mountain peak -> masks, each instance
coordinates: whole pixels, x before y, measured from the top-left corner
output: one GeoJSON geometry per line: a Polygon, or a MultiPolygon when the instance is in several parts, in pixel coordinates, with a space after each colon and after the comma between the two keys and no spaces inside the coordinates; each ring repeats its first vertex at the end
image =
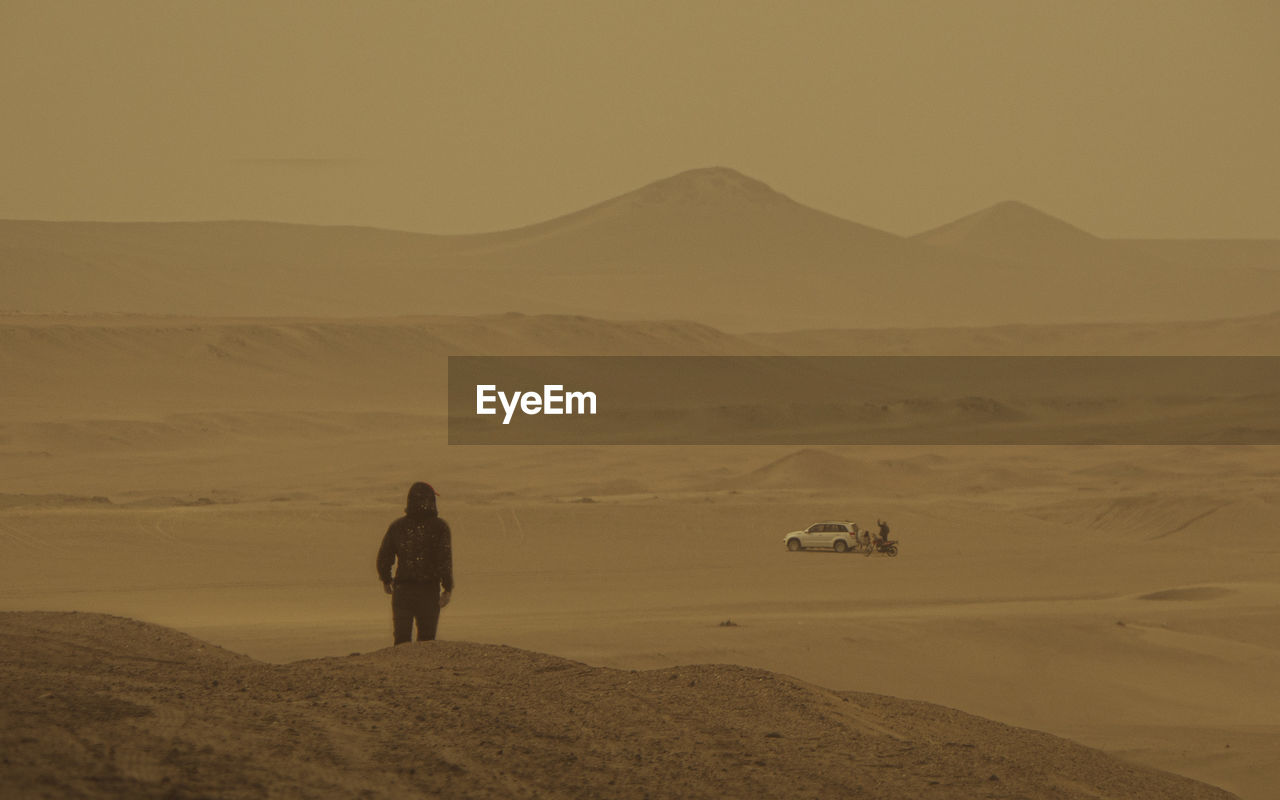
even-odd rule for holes
{"type": "Polygon", "coordinates": [[[1007,248],[1042,247],[1050,248],[1099,242],[1097,237],[1071,224],[1020,201],[1006,200],[954,221],[916,235],[915,239],[934,245],[989,252],[998,251],[1007,248]]]}
{"type": "Polygon", "coordinates": [[[1016,200],[1004,200],[978,212],[975,216],[983,218],[990,222],[999,222],[1005,224],[1027,224],[1070,229],[1084,235],[1093,236],[1081,229],[1023,202],[1016,200]]]}
{"type": "Polygon", "coordinates": [[[728,202],[744,202],[756,204],[777,203],[788,203],[792,201],[763,182],[728,167],[714,166],[687,170],[644,186],[624,196],[634,201],[646,204],[679,204],[698,205],[728,202]]]}
{"type": "Polygon", "coordinates": [[[978,213],[1014,214],[1050,216],[1022,201],[1012,199],[1008,199],[995,203],[978,213]]]}

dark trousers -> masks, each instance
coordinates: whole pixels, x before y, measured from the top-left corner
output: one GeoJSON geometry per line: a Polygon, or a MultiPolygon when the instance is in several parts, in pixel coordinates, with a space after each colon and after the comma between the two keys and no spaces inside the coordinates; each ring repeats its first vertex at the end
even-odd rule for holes
{"type": "Polygon", "coordinates": [[[429,583],[396,583],[393,588],[392,603],[394,644],[410,642],[415,619],[417,623],[417,637],[419,641],[435,639],[440,611],[439,601],[440,593],[439,584],[435,582],[429,583]]]}

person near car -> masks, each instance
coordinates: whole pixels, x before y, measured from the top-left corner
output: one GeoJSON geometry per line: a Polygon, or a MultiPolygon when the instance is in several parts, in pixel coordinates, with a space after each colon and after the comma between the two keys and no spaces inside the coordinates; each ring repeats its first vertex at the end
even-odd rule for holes
{"type": "Polygon", "coordinates": [[[878,529],[879,527],[878,534],[881,544],[887,543],[890,531],[890,528],[887,522],[877,519],[878,529]]]}
{"type": "Polygon", "coordinates": [[[404,515],[391,523],[383,538],[376,559],[377,573],[385,592],[391,596],[394,645],[411,641],[415,621],[419,641],[436,639],[440,610],[449,603],[454,586],[450,527],[438,514],[436,492],[430,484],[418,481],[410,487],[404,515]]]}

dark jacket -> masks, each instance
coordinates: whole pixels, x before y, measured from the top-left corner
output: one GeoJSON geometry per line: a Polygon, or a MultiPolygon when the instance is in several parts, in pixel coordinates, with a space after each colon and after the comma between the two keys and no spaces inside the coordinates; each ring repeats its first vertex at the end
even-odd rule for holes
{"type": "Polygon", "coordinates": [[[376,563],[379,578],[384,584],[392,581],[391,566],[396,563],[395,583],[439,583],[447,591],[452,591],[454,587],[452,564],[451,531],[447,523],[438,516],[433,492],[423,484],[415,484],[410,492],[405,515],[393,522],[385,534],[378,552],[376,563]]]}

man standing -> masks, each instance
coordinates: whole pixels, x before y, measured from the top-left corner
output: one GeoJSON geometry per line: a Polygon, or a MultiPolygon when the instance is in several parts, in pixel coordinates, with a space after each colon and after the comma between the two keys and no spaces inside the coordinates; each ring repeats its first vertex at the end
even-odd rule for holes
{"type": "Polygon", "coordinates": [[[449,603],[454,586],[452,568],[451,532],[447,523],[438,516],[435,491],[429,483],[417,482],[409,490],[405,514],[390,525],[383,539],[377,555],[376,568],[385,592],[392,597],[394,644],[410,642],[415,620],[418,641],[435,639],[440,610],[449,603]],[[397,565],[393,582],[391,571],[393,562],[397,565]]]}

